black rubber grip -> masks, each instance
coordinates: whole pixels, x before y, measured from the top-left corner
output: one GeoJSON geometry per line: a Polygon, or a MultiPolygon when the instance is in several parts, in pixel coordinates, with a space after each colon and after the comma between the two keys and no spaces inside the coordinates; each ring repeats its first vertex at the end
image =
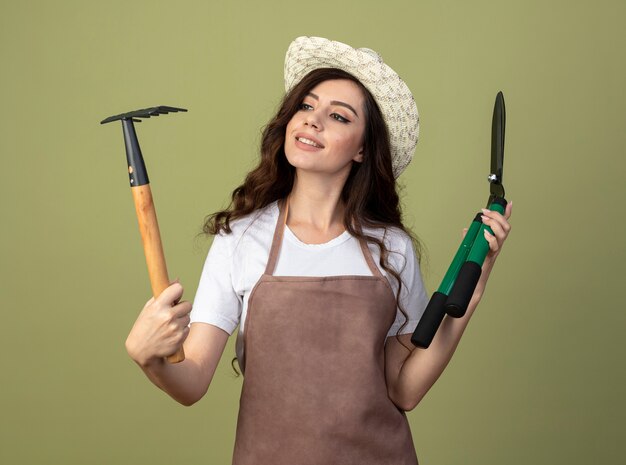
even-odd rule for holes
{"type": "Polygon", "coordinates": [[[466,261],[463,265],[451,290],[445,305],[445,310],[447,314],[455,318],[459,318],[464,316],[481,274],[481,266],[472,261],[466,261]]]}
{"type": "Polygon", "coordinates": [[[445,294],[439,292],[435,292],[432,296],[411,338],[411,341],[415,346],[423,348],[428,348],[436,332],[440,325],[442,320],[445,315],[445,310],[444,308],[447,298],[445,294]]]}

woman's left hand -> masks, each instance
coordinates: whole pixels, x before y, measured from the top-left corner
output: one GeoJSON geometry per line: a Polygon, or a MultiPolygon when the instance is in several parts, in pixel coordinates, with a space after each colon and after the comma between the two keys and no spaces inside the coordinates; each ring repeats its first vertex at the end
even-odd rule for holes
{"type": "MultiPolygon", "coordinates": [[[[397,406],[405,410],[412,410],[440,376],[450,360],[467,325],[470,318],[482,298],[488,278],[498,255],[511,230],[509,221],[513,204],[509,201],[503,214],[484,209],[481,221],[492,229],[493,234],[484,234],[490,249],[483,263],[481,275],[464,316],[460,318],[445,317],[438,329],[428,350],[416,349],[409,353],[408,349],[411,345],[411,333],[388,338],[385,349],[387,383],[389,396],[397,406]]],[[[464,229],[463,236],[468,232],[464,229]]]]}
{"type": "Polygon", "coordinates": [[[509,219],[511,215],[512,207],[512,202],[508,202],[503,215],[496,211],[486,209],[482,209],[483,214],[481,218],[483,223],[490,227],[495,235],[490,234],[486,229],[484,235],[489,244],[490,250],[485,260],[485,264],[492,266],[500,252],[503,244],[507,238],[511,230],[509,219]]]}
{"type": "Polygon", "coordinates": [[[491,228],[494,234],[490,234],[486,229],[484,235],[488,243],[490,249],[483,263],[481,276],[476,288],[474,298],[480,299],[484,290],[491,271],[500,252],[511,230],[511,226],[509,220],[512,210],[512,202],[508,202],[503,215],[498,212],[486,209],[482,209],[482,222],[491,228]]]}

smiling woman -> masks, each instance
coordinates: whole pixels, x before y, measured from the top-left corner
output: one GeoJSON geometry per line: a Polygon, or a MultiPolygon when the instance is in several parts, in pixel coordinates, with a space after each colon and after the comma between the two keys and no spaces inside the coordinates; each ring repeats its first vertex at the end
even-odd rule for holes
{"type": "Polygon", "coordinates": [[[233,463],[237,465],[258,464],[417,464],[417,458],[405,412],[417,404],[445,368],[481,296],[493,262],[509,230],[507,215],[486,212],[495,235],[481,281],[464,318],[444,321],[428,351],[413,348],[409,339],[428,303],[419,268],[419,243],[403,224],[395,180],[411,160],[417,140],[419,122],[416,106],[408,87],[375,52],[320,38],[300,37],[289,46],[285,66],[286,95],[278,111],[263,132],[260,163],[233,192],[230,208],[212,214],[206,221],[205,232],[215,236],[204,267],[192,311],[189,302],[178,302],[183,292],[181,284],[171,285],[159,298],[148,301],[127,339],[127,351],[154,383],[184,405],[193,404],[206,393],[229,336],[237,329],[237,358],[244,375],[233,463]],[[181,364],[169,365],[162,358],[176,351],[183,343],[187,358],[181,364]]]}
{"type": "Polygon", "coordinates": [[[354,108],[358,108],[363,116],[364,92],[355,82],[346,79],[340,80],[335,79],[321,82],[308,93],[300,107],[299,111],[295,113],[287,125],[284,149],[287,159],[292,166],[301,170],[298,177],[315,173],[319,176],[324,172],[328,176],[335,174],[345,181],[350,172],[353,162],[361,162],[363,158],[363,141],[365,129],[365,118],[360,118],[354,108]]]}

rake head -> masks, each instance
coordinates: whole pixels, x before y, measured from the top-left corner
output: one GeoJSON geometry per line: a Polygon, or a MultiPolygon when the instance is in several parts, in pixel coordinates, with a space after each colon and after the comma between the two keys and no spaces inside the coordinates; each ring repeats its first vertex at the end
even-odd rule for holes
{"type": "Polygon", "coordinates": [[[149,118],[152,116],[158,116],[162,114],[167,114],[171,112],[187,112],[187,109],[165,106],[159,106],[137,110],[117,115],[111,116],[101,121],[101,124],[105,124],[113,121],[122,120],[130,120],[134,122],[141,122],[140,118],[149,118]]]}
{"type": "Polygon", "coordinates": [[[100,122],[103,124],[120,120],[122,124],[127,158],[127,163],[130,183],[131,187],[138,187],[149,183],[148,176],[143,157],[138,141],[133,122],[141,122],[140,118],[148,118],[172,112],[186,112],[186,109],[166,106],[159,106],[137,110],[109,117],[100,122]]]}

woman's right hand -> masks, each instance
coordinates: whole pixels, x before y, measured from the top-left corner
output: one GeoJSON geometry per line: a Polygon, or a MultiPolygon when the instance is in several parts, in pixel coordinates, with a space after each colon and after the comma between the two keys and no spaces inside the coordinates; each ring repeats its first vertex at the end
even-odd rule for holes
{"type": "Polygon", "coordinates": [[[152,298],[146,303],[129,334],[125,343],[127,352],[133,360],[141,366],[146,367],[155,362],[161,362],[163,358],[173,354],[180,348],[189,334],[190,312],[193,305],[187,301],[179,301],[183,294],[184,289],[180,283],[176,282],[167,287],[157,298],[152,298]]]}

